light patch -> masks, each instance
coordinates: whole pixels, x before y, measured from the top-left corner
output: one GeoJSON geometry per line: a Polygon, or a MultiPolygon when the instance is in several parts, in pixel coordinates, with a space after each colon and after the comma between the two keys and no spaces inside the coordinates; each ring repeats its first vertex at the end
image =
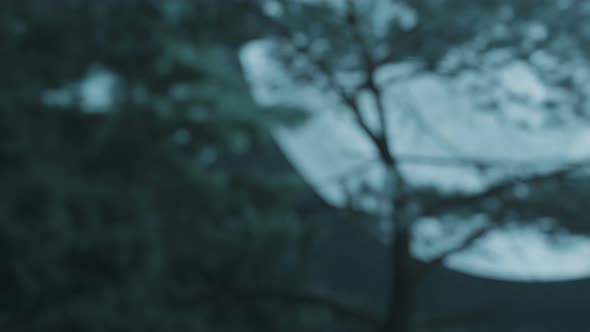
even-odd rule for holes
{"type": "Polygon", "coordinates": [[[272,17],[279,17],[283,15],[284,11],[282,5],[279,1],[273,0],[263,2],[262,8],[265,13],[266,14],[272,17]]]}
{"type": "MultiPolygon", "coordinates": [[[[387,126],[393,135],[392,146],[400,156],[411,154],[415,157],[460,158],[475,160],[520,160],[524,162],[535,162],[535,166],[522,166],[496,172],[482,171],[468,167],[407,163],[401,169],[406,180],[415,186],[428,185],[444,192],[478,192],[509,176],[530,174],[549,171],[567,162],[585,160],[590,157],[589,128],[579,126],[522,130],[490,113],[479,109],[471,97],[471,92],[462,88],[461,82],[431,75],[421,75],[401,82],[383,80],[389,121],[387,126]],[[575,142],[576,148],[570,151],[575,142]]],[[[387,185],[383,165],[376,160],[376,150],[335,95],[319,88],[312,83],[303,85],[294,83],[289,74],[272,56],[273,43],[266,41],[256,41],[246,45],[239,55],[255,99],[259,104],[268,106],[284,104],[301,107],[313,115],[305,124],[296,128],[277,128],[275,137],[287,157],[300,173],[325,200],[337,206],[346,205],[347,190],[359,183],[369,183],[377,193],[387,185]],[[342,186],[343,178],[350,182],[352,186],[342,186]]],[[[590,239],[562,235],[559,242],[572,244],[558,249],[550,240],[555,238],[544,233],[540,224],[536,229],[498,229],[478,242],[478,249],[466,250],[451,257],[447,262],[448,266],[472,274],[510,280],[562,280],[589,275],[590,239]],[[531,253],[523,249],[517,252],[510,246],[516,241],[522,248],[531,247],[531,253]]],[[[499,72],[501,88],[531,101],[530,107],[542,102],[548,96],[547,89],[533,73],[526,63],[512,63],[499,72]]],[[[429,255],[434,255],[451,242],[444,239],[429,241],[435,245],[429,255]]],[[[471,220],[463,220],[453,233],[469,232],[474,224],[471,220]]],[[[387,71],[400,69],[393,66],[379,73],[382,78],[398,75],[387,71]]],[[[436,233],[436,229],[426,227],[425,235],[436,233]]],[[[367,209],[380,205],[366,203],[367,209]]],[[[526,196],[526,191],[520,191],[518,195],[526,196]]]]}
{"type": "Polygon", "coordinates": [[[570,235],[564,232],[560,234],[549,234],[540,230],[538,224],[529,226],[513,226],[493,230],[489,235],[479,241],[470,249],[450,256],[446,262],[449,267],[476,275],[501,279],[525,281],[547,281],[584,278],[590,275],[590,237],[570,235]]]}
{"type": "Polygon", "coordinates": [[[120,84],[120,78],[113,72],[101,66],[93,66],[88,72],[86,76],[80,80],[72,82],[60,88],[54,89],[49,89],[42,92],[41,97],[42,103],[48,106],[66,108],[68,107],[79,106],[83,112],[93,113],[110,111],[115,103],[117,86],[120,84]]]}
{"type": "Polygon", "coordinates": [[[89,113],[104,112],[109,111],[113,106],[115,98],[115,89],[118,79],[115,74],[105,69],[101,68],[97,69],[91,70],[87,76],[80,82],[79,87],[82,110],[89,113]]]}
{"type": "Polygon", "coordinates": [[[514,62],[500,69],[498,73],[499,78],[504,88],[513,94],[531,101],[538,104],[544,101],[547,95],[547,89],[540,79],[538,78],[529,65],[524,62],[514,62]]]}

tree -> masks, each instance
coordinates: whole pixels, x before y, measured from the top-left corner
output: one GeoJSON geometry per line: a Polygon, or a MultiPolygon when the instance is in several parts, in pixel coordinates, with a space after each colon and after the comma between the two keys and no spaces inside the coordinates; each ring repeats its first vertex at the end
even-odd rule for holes
{"type": "MultiPolygon", "coordinates": [[[[552,197],[564,183],[577,183],[572,177],[589,166],[586,160],[567,162],[542,162],[524,157],[516,160],[475,158],[471,156],[407,156],[393,148],[402,137],[390,128],[390,121],[398,120],[386,99],[389,92],[381,77],[385,68],[396,64],[407,74],[393,80],[399,82],[425,72],[453,78],[470,73],[485,82],[489,71],[499,71],[502,65],[524,61],[530,64],[549,87],[563,94],[558,98],[543,99],[537,107],[549,126],[562,126],[569,121],[585,120],[588,114],[585,106],[587,95],[582,87],[587,81],[581,73],[588,71],[585,59],[587,34],[579,30],[579,24],[587,15],[587,11],[572,2],[528,1],[423,1],[265,1],[261,15],[277,29],[266,45],[277,55],[288,78],[274,83],[280,86],[259,93],[258,98],[263,102],[281,101],[280,92],[289,91],[291,82],[302,83],[323,91],[325,98],[336,96],[372,145],[388,179],[387,186],[391,225],[392,291],[384,331],[412,331],[414,289],[424,271],[414,263],[410,253],[412,226],[422,216],[460,215],[464,217],[478,211],[485,211],[492,223],[472,233],[459,245],[432,259],[426,266],[440,265],[451,254],[466,248],[515,215],[523,222],[550,215],[572,229],[583,230],[578,222],[585,213],[582,205],[584,189],[572,191],[567,209],[560,209],[552,197]],[[409,180],[402,167],[408,163],[434,165],[441,164],[491,175],[478,190],[453,193],[416,185],[409,180]],[[524,198],[514,193],[524,187],[534,193],[524,198]],[[263,93],[273,93],[274,98],[265,98],[263,93]]],[[[479,109],[504,114],[507,108],[489,91],[498,84],[496,78],[473,93],[484,101],[479,109]]],[[[437,135],[437,128],[423,128],[423,135],[437,135]]],[[[409,112],[420,122],[419,115],[410,108],[409,112]]],[[[521,123],[524,131],[529,124],[521,123]]],[[[376,193],[383,198],[383,190],[376,193]]],[[[297,104],[293,97],[288,102],[297,104]]]]}
{"type": "Polygon", "coordinates": [[[302,116],[286,108],[263,111],[254,106],[234,61],[232,50],[257,32],[242,28],[251,26],[244,3],[172,1],[4,1],[0,6],[0,34],[3,46],[0,103],[0,197],[0,248],[4,267],[0,273],[2,290],[0,326],[5,330],[48,331],[295,331],[322,326],[325,314],[314,308],[327,301],[322,294],[301,291],[309,284],[301,268],[306,231],[298,212],[302,186],[298,179],[267,164],[272,145],[268,129],[273,123],[296,123],[302,116]],[[232,23],[219,30],[210,23],[221,15],[232,23]]]}

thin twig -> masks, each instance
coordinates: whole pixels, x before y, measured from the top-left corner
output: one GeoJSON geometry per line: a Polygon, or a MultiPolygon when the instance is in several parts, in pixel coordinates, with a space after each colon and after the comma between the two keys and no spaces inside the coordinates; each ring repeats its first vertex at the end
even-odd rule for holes
{"type": "Polygon", "coordinates": [[[513,189],[518,185],[531,185],[547,181],[564,179],[573,174],[589,167],[590,167],[590,161],[587,160],[565,165],[556,170],[544,173],[516,177],[501,181],[493,185],[482,191],[472,194],[459,194],[440,198],[437,203],[423,209],[422,215],[435,215],[451,209],[466,205],[478,203],[490,198],[497,196],[513,189]]]}
{"type": "MultiPolygon", "coordinates": [[[[433,156],[414,154],[397,154],[397,163],[401,165],[406,164],[425,166],[435,166],[455,168],[466,168],[471,167],[481,169],[514,169],[529,168],[552,165],[558,165],[563,163],[563,161],[552,159],[538,159],[540,160],[528,159],[498,158],[477,158],[462,156],[446,157],[433,156]]],[[[326,183],[339,182],[343,179],[361,175],[378,165],[380,158],[376,157],[367,158],[359,155],[359,162],[348,169],[336,174],[329,175],[319,181],[321,183],[326,183]]]]}

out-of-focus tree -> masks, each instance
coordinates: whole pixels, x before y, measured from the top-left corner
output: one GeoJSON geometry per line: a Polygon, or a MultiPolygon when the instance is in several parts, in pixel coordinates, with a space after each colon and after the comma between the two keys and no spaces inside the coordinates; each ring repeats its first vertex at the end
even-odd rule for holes
{"type": "Polygon", "coordinates": [[[241,1],[5,1],[0,4],[0,38],[2,45],[0,89],[0,254],[4,266],[1,270],[0,328],[7,331],[294,331],[314,330],[330,319],[330,313],[317,306],[327,301],[321,296],[300,291],[306,284],[304,244],[308,231],[297,215],[302,186],[295,176],[273,166],[273,145],[268,129],[275,122],[296,124],[303,116],[289,109],[260,110],[251,100],[232,52],[244,41],[260,33],[260,26],[249,13],[250,3],[241,1]]]}

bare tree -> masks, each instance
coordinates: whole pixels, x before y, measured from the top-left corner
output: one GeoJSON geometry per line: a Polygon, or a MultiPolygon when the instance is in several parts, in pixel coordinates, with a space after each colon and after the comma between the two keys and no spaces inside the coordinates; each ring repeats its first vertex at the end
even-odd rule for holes
{"type": "MultiPolygon", "coordinates": [[[[440,216],[464,207],[482,207],[497,221],[501,221],[509,210],[505,205],[487,203],[504,200],[519,186],[533,186],[541,183],[565,180],[590,166],[586,160],[543,167],[544,171],[526,172],[503,176],[483,189],[474,193],[451,194],[429,191],[426,200],[424,189],[415,187],[405,177],[400,167],[407,163],[464,167],[482,170],[498,170],[528,166],[541,166],[538,161],[500,159],[486,160],[458,156],[450,158],[412,156],[397,152],[391,145],[399,138],[388,128],[391,112],[385,99],[387,93],[383,85],[377,81],[378,71],[391,63],[414,62],[416,71],[453,75],[467,68],[478,67],[475,63],[460,58],[461,65],[450,66],[443,63],[451,51],[466,50],[481,58],[505,44],[513,48],[510,57],[529,60],[534,51],[542,48],[552,50],[560,43],[547,40],[543,33],[545,26],[533,26],[534,21],[546,16],[556,6],[549,2],[505,1],[491,2],[455,1],[452,5],[437,1],[424,0],[415,2],[391,1],[398,16],[394,23],[386,22],[384,27],[375,27],[375,7],[386,1],[357,1],[351,0],[307,2],[287,1],[272,1],[281,14],[260,11],[261,17],[275,28],[275,37],[282,47],[275,49],[280,59],[298,80],[315,82],[338,97],[377,152],[378,161],[387,172],[390,227],[391,280],[390,301],[384,320],[363,317],[375,324],[381,324],[384,331],[409,332],[414,330],[415,288],[430,268],[442,264],[448,256],[465,249],[499,225],[492,223],[472,233],[457,246],[444,251],[425,265],[417,266],[411,256],[412,227],[415,221],[424,216],[440,216]],[[363,109],[359,100],[362,94],[371,96],[375,106],[371,115],[363,109]],[[360,79],[352,83],[344,81],[337,76],[344,71],[359,73],[360,79]],[[496,24],[508,30],[500,38],[488,30],[496,24]],[[436,13],[444,9],[443,19],[437,17],[436,13]]],[[[437,135],[436,128],[430,128],[421,121],[419,112],[409,109],[416,122],[421,122],[424,135],[437,135]]],[[[552,28],[565,29],[559,22],[546,23],[552,28]]],[[[574,15],[576,9],[568,9],[568,15],[574,15]]],[[[579,103],[584,99],[583,95],[577,94],[579,103]]],[[[344,179],[350,174],[340,174],[344,179]]],[[[580,115],[586,114],[577,108],[580,115]]]]}

